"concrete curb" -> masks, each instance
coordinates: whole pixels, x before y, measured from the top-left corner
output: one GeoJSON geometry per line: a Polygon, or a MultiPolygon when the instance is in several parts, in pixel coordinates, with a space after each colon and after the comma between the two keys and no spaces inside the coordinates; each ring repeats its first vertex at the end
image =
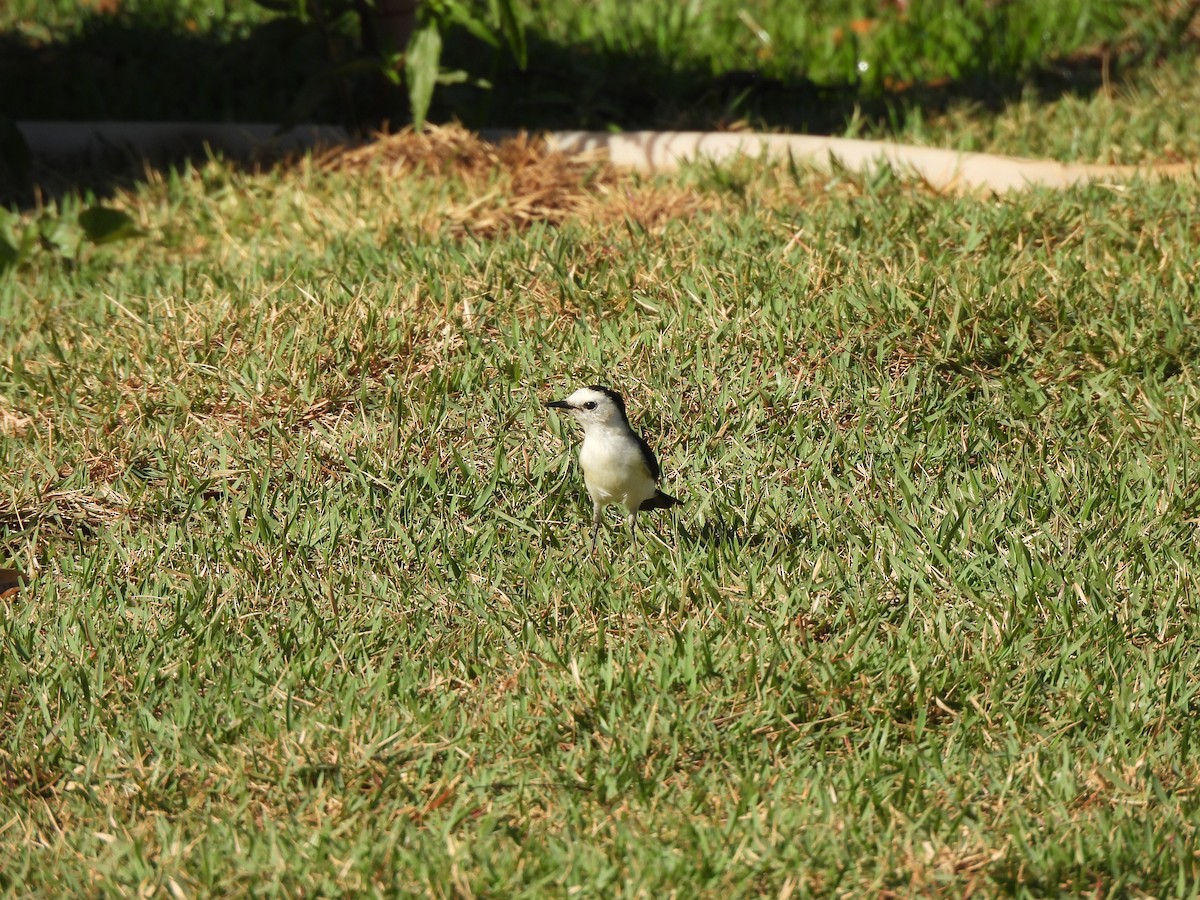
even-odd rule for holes
{"type": "MultiPolygon", "coordinates": [[[[646,172],[669,171],[686,162],[704,159],[721,162],[740,156],[793,160],[799,164],[827,170],[837,167],[863,174],[884,165],[941,191],[1006,191],[1042,187],[1060,189],[1087,181],[1125,181],[1136,178],[1182,178],[1195,176],[1198,165],[1189,163],[1142,167],[1073,164],[834,137],[751,133],[641,132],[616,133],[569,131],[544,133],[548,147],[566,153],[605,151],[615,165],[646,172]]],[[[210,150],[242,159],[262,154],[316,150],[362,143],[337,126],[307,125],[287,129],[268,123],[17,122],[17,126],[35,157],[50,160],[101,158],[117,153],[151,159],[210,150]]],[[[517,133],[510,131],[483,131],[483,140],[496,141],[517,133]]]]}

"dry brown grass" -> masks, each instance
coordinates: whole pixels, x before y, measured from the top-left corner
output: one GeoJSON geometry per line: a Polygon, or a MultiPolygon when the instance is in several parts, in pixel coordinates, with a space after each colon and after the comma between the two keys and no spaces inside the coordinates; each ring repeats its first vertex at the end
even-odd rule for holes
{"type": "Polygon", "coordinates": [[[89,532],[116,521],[128,512],[128,499],[102,484],[94,491],[57,489],[46,491],[34,504],[0,504],[0,526],[11,531],[21,531],[34,527],[53,525],[68,533],[76,529],[89,532]]]}
{"type": "Polygon", "coordinates": [[[0,434],[9,437],[22,437],[33,420],[6,406],[4,400],[0,397],[0,434]]]}
{"type": "Polygon", "coordinates": [[[428,231],[447,229],[454,235],[486,238],[526,229],[539,222],[558,226],[573,218],[600,225],[621,221],[644,230],[658,229],[671,220],[694,214],[710,204],[688,190],[642,181],[617,170],[600,153],[568,154],[550,150],[538,137],[523,133],[494,144],[458,126],[444,126],[380,136],[362,147],[332,151],[317,162],[322,171],[401,179],[417,173],[460,182],[465,200],[445,205],[424,221],[428,231]]]}

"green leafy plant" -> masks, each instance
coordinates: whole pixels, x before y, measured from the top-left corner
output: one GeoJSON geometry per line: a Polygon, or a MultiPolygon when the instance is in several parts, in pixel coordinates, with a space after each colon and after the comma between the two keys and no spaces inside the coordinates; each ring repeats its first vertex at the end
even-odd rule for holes
{"type": "Polygon", "coordinates": [[[71,263],[77,261],[88,248],[112,243],[143,235],[131,217],[123,211],[96,203],[77,211],[73,202],[65,200],[61,209],[52,207],[28,219],[15,212],[0,207],[0,273],[28,261],[39,251],[48,251],[71,263]]]}
{"type": "MultiPolygon", "coordinates": [[[[512,0],[467,0],[428,0],[423,4],[412,0],[254,0],[259,5],[319,29],[329,50],[330,62],[298,94],[292,117],[299,120],[331,93],[337,92],[346,117],[355,124],[394,117],[398,110],[400,91],[405,91],[410,119],[418,129],[424,125],[436,86],[470,81],[471,76],[463,70],[446,71],[441,68],[443,34],[449,27],[459,27],[498,50],[503,40],[523,70],[527,61],[526,39],[512,0]]],[[[486,81],[475,80],[479,86],[488,86],[486,81]]]]}

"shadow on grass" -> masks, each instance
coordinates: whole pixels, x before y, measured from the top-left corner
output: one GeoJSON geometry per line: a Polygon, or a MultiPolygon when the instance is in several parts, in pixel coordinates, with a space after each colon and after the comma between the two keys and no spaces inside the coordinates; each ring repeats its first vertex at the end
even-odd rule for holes
{"type": "Polygon", "coordinates": [[[743,122],[758,129],[811,134],[841,134],[852,120],[867,129],[900,130],[914,114],[925,118],[962,103],[997,112],[1032,89],[1047,102],[1066,95],[1089,96],[1122,75],[1129,63],[1109,61],[1107,72],[1101,56],[1049,61],[1027,79],[997,74],[985,63],[960,79],[883,90],[852,81],[816,81],[798,73],[783,79],[752,69],[720,73],[647,54],[614,54],[589,45],[560,45],[532,39],[529,68],[524,73],[504,64],[494,76],[498,88],[487,93],[454,86],[443,91],[434,109],[445,117],[454,115],[470,127],[607,130],[724,130],[743,122]]]}
{"type": "Polygon", "coordinates": [[[757,526],[738,519],[727,521],[713,518],[707,520],[697,527],[678,526],[675,537],[681,547],[727,548],[755,548],[778,543],[782,537],[784,542],[793,546],[809,545],[811,541],[809,533],[800,527],[790,526],[783,529],[757,526]]]}
{"type": "MultiPolygon", "coordinates": [[[[1146,53],[1109,57],[1100,53],[1036,62],[1019,76],[1004,55],[1007,36],[985,31],[971,54],[972,66],[959,78],[933,84],[883,88],[849,80],[818,83],[798,71],[781,78],[750,70],[713,73],[711,64],[684,48],[670,58],[653,51],[621,51],[596,43],[557,44],[530,33],[527,71],[518,71],[510,58],[460,29],[445,34],[445,66],[485,77],[496,86],[489,90],[470,84],[448,85],[437,92],[430,117],[434,122],[457,119],[470,128],[722,130],[743,121],[761,129],[838,135],[852,120],[869,129],[895,132],[915,114],[926,118],[961,102],[996,111],[1031,88],[1047,100],[1067,94],[1090,95],[1146,53]]],[[[404,93],[376,73],[359,71],[351,81],[330,76],[338,58],[344,64],[354,52],[346,44],[294,19],[278,18],[235,35],[189,30],[187,25],[94,13],[63,41],[36,41],[21,33],[0,33],[0,83],[22,86],[0,96],[0,120],[317,121],[370,129],[408,117],[404,93]]],[[[55,171],[18,171],[9,158],[8,172],[0,168],[0,203],[30,203],[36,185],[44,194],[86,189],[99,194],[141,175],[142,163],[129,160],[55,171]]],[[[183,159],[154,161],[163,168],[183,159]]]]}

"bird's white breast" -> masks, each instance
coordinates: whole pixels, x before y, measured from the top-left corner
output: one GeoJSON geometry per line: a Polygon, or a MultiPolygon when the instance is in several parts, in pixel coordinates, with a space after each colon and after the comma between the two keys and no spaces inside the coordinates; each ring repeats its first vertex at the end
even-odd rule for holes
{"type": "Polygon", "coordinates": [[[657,487],[646,468],[638,445],[627,436],[605,430],[586,434],[580,453],[580,462],[588,492],[594,501],[604,504],[620,503],[630,510],[636,510],[644,500],[655,495],[657,487]]]}

